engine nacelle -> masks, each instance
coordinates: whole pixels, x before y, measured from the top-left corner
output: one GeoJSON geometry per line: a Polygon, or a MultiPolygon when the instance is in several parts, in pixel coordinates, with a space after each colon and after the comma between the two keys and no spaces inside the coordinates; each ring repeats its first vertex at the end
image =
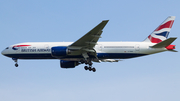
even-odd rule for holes
{"type": "Polygon", "coordinates": [[[80,64],[76,61],[69,61],[61,60],[60,63],[61,68],[76,68],[74,67],[80,64]]]}
{"type": "Polygon", "coordinates": [[[52,56],[59,57],[66,56],[68,54],[68,50],[67,47],[63,46],[56,46],[58,47],[53,47],[51,48],[51,52],[52,56]]]}

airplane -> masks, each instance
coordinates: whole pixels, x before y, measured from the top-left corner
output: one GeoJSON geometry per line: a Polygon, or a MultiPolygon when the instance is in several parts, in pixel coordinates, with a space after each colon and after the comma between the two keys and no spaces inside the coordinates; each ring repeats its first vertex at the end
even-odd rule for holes
{"type": "Polygon", "coordinates": [[[174,22],[175,18],[175,16],[169,16],[166,20],[157,27],[144,41],[140,42],[98,42],[99,38],[101,38],[102,31],[104,27],[105,27],[109,20],[105,20],[100,23],[86,34],[76,41],[74,42],[30,42],[15,44],[8,47],[4,50],[2,52],[3,55],[12,58],[15,62],[15,66],[18,67],[17,59],[59,59],[61,68],[74,68],[79,65],[81,64],[85,64],[84,69],[87,70],[91,71],[96,72],[96,69],[92,66],[94,61],[99,63],[104,62],[117,62],[122,60],[120,59],[127,59],[132,58],[149,55],[157,53],[166,51],[177,52],[175,49],[175,45],[171,45],[172,42],[178,38],[176,37],[167,38],[174,22]]]}

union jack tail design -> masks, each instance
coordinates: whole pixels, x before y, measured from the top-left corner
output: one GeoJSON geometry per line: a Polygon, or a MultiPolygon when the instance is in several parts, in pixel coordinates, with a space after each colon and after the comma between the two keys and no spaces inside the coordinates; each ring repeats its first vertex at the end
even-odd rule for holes
{"type": "Polygon", "coordinates": [[[143,41],[146,42],[158,43],[163,41],[166,40],[169,34],[175,19],[175,16],[169,16],[166,20],[153,31],[151,35],[147,36],[149,37],[143,41]]]}

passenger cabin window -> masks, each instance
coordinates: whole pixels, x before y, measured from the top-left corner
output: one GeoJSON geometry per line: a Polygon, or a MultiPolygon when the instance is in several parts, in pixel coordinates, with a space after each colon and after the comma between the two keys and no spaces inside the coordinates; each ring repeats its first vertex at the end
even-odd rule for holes
{"type": "Polygon", "coordinates": [[[26,49],[28,47],[21,47],[22,49],[26,49]]]}
{"type": "Polygon", "coordinates": [[[134,46],[104,46],[104,48],[134,48],[134,46]]]}

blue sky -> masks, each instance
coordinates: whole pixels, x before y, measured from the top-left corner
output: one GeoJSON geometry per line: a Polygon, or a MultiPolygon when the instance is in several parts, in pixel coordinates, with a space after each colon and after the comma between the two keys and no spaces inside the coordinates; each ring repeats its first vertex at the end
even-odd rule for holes
{"type": "MultiPolygon", "coordinates": [[[[95,73],[84,70],[84,65],[80,65],[73,69],[64,69],[60,68],[59,60],[19,60],[19,67],[15,68],[14,63],[11,59],[0,55],[0,100],[3,101],[56,101],[99,101],[99,100],[106,101],[133,101],[180,101],[180,72],[179,53],[164,52],[157,54],[131,59],[121,61],[117,63],[93,63],[97,70],[97,72],[95,73]]],[[[63,41],[67,42],[71,41],[72,42],[78,39],[103,20],[110,20],[104,30],[102,37],[99,41],[142,41],[163,21],[169,16],[176,16],[176,18],[169,37],[179,37],[180,17],[179,8],[180,0],[151,0],[147,1],[141,0],[108,0],[104,1],[100,0],[88,0],[90,1],[77,0],[73,1],[69,0],[22,0],[1,0],[0,3],[0,49],[1,51],[8,46],[14,44],[24,42],[59,42],[63,41]]],[[[180,50],[179,45],[180,42],[178,38],[173,44],[177,45],[176,50],[180,50]]]]}

